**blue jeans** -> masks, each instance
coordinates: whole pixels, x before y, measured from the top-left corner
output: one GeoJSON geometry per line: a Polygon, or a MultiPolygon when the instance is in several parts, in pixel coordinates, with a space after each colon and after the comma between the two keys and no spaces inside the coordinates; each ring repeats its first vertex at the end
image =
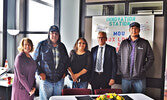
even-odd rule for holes
{"type": "Polygon", "coordinates": [[[88,82],[73,82],[72,88],[88,88],[88,82]]]}
{"type": "Polygon", "coordinates": [[[137,93],[145,93],[146,85],[146,79],[138,80],[130,80],[122,79],[122,89],[123,93],[132,93],[132,88],[134,92],[137,93]]]}
{"type": "Polygon", "coordinates": [[[47,80],[40,80],[40,85],[39,90],[40,100],[50,100],[48,99],[52,96],[58,95],[61,95],[61,91],[62,91],[64,84],[64,79],[62,78],[61,80],[55,83],[48,82],[47,80]]]}

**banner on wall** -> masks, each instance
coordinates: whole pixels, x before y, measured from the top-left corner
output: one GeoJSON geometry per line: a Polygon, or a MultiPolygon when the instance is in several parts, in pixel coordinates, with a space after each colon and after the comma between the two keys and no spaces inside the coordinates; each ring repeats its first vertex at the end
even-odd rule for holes
{"type": "Polygon", "coordinates": [[[93,16],[92,19],[92,47],[93,47],[98,44],[97,39],[97,35],[99,31],[105,31],[107,34],[107,43],[115,47],[116,47],[117,51],[118,51],[121,41],[129,37],[130,33],[129,32],[129,27],[130,23],[135,22],[141,23],[140,24],[140,37],[148,40],[151,46],[153,45],[154,31],[154,15],[150,15],[136,16],[128,16],[124,15],[126,16],[93,16]]]}

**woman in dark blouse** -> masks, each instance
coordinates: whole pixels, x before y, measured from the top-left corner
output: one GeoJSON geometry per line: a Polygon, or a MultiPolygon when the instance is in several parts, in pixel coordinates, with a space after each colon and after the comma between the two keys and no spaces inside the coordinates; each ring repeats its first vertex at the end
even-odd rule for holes
{"type": "Polygon", "coordinates": [[[79,38],[76,42],[74,46],[74,48],[75,49],[71,50],[70,55],[71,65],[68,69],[70,73],[71,77],[73,81],[73,86],[71,87],[76,88],[86,88],[88,87],[88,83],[90,76],[90,72],[92,65],[92,56],[89,50],[88,51],[88,46],[87,41],[83,38],[79,38]]]}

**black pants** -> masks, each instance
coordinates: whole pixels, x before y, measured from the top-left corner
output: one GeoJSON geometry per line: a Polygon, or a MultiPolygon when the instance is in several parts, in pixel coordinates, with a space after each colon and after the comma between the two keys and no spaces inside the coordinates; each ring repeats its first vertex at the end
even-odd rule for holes
{"type": "Polygon", "coordinates": [[[111,86],[109,86],[109,80],[111,79],[106,79],[105,75],[103,74],[105,73],[98,74],[100,73],[94,72],[94,77],[92,82],[91,83],[92,91],[94,94],[94,90],[97,89],[104,89],[109,88],[110,90],[111,86]]]}

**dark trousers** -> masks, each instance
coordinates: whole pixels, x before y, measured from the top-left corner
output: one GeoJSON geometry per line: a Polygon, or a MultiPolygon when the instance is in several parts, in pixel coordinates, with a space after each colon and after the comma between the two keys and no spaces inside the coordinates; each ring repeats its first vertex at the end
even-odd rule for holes
{"type": "Polygon", "coordinates": [[[97,89],[102,89],[111,88],[111,86],[109,86],[109,80],[111,79],[106,79],[105,75],[103,74],[105,73],[100,73],[94,72],[94,77],[92,82],[91,83],[92,91],[94,95],[94,90],[97,89]]]}

